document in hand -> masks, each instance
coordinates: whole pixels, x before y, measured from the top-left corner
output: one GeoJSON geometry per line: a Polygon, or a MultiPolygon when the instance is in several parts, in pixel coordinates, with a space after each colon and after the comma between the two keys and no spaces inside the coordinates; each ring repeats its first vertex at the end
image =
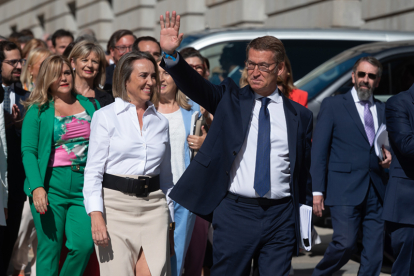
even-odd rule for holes
{"type": "Polygon", "coordinates": [[[321,243],[320,237],[319,236],[313,228],[312,225],[312,207],[302,204],[300,204],[300,225],[301,241],[299,245],[299,247],[305,249],[306,251],[310,251],[313,245],[321,243]]]}
{"type": "Polygon", "coordinates": [[[385,124],[381,124],[381,126],[379,127],[374,140],[374,146],[376,154],[381,161],[384,160],[382,152],[382,147],[383,145],[385,149],[390,150],[389,140],[388,137],[388,133],[386,129],[386,125],[385,124]]]}

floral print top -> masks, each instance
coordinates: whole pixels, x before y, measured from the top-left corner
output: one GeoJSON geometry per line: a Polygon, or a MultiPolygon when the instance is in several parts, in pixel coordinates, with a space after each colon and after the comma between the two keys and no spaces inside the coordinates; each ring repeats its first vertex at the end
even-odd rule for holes
{"type": "Polygon", "coordinates": [[[86,166],[87,154],[89,143],[91,117],[84,111],[78,114],[67,116],[55,116],[54,121],[53,144],[48,166],[53,167],[68,166],[77,165],[86,166]]]}

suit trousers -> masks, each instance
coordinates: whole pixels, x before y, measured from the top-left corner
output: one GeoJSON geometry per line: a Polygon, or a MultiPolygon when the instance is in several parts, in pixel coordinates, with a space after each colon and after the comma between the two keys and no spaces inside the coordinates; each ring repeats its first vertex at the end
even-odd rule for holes
{"type": "Polygon", "coordinates": [[[175,254],[171,258],[171,270],[172,276],[181,276],[184,266],[184,261],[186,257],[187,250],[189,246],[192,235],[195,222],[197,216],[179,204],[174,201],[174,216],[175,220],[174,243],[174,248],[175,254]]]}
{"type": "Polygon", "coordinates": [[[69,252],[59,275],[82,276],[93,250],[93,243],[91,231],[91,219],[87,214],[83,202],[83,172],[75,172],[68,167],[60,167],[48,168],[46,173],[44,186],[48,196],[48,201],[47,212],[43,215],[39,214],[35,209],[32,198],[30,198],[30,205],[36,229],[38,239],[36,271],[37,275],[57,276],[58,272],[60,255],[63,243],[64,233],[67,237],[66,246],[69,252]]]}
{"type": "Polygon", "coordinates": [[[414,276],[414,225],[410,225],[397,223],[386,221],[385,223],[387,232],[391,233],[391,243],[395,260],[395,261],[392,267],[392,276],[414,276]]]}
{"type": "Polygon", "coordinates": [[[362,229],[362,241],[363,249],[361,253],[361,262],[358,275],[379,275],[381,270],[383,255],[384,227],[384,222],[381,217],[382,213],[382,205],[372,184],[371,184],[365,198],[361,204],[356,206],[330,206],[331,212],[333,231],[332,241],[325,252],[324,258],[318,263],[312,275],[314,276],[331,275],[348,262],[352,255],[356,250],[356,243],[358,238],[359,230],[362,229]]]}
{"type": "Polygon", "coordinates": [[[294,209],[292,200],[278,205],[270,206],[262,206],[244,203],[237,199],[233,200],[226,197],[221,202],[214,212],[213,221],[214,232],[213,243],[213,266],[211,270],[211,276],[247,276],[250,274],[252,258],[258,254],[258,259],[259,271],[261,276],[288,276],[290,269],[292,256],[296,246],[295,221],[294,209]]]}

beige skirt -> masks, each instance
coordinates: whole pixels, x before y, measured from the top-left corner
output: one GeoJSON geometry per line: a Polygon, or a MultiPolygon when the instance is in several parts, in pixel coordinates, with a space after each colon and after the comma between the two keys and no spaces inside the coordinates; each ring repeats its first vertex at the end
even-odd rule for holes
{"type": "Polygon", "coordinates": [[[165,194],[160,190],[150,193],[148,197],[142,198],[127,194],[114,190],[103,188],[104,211],[104,215],[110,240],[108,247],[104,248],[99,246],[95,246],[99,262],[101,276],[115,276],[113,275],[131,276],[135,275],[135,268],[141,248],[145,254],[146,259],[152,276],[171,276],[168,231],[168,224],[169,210],[166,201],[165,194]]]}

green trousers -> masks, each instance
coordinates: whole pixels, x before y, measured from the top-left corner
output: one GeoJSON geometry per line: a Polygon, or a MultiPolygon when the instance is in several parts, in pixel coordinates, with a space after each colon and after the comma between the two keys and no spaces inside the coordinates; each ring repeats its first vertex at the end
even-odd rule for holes
{"type": "Polygon", "coordinates": [[[56,167],[47,169],[44,186],[48,196],[49,203],[46,214],[42,215],[37,212],[34,206],[32,197],[30,197],[30,205],[33,216],[38,238],[36,271],[37,275],[46,276],[57,276],[64,233],[67,239],[66,246],[69,250],[68,254],[61,271],[60,276],[82,276],[94,247],[91,231],[91,222],[90,218],[87,214],[83,202],[83,190],[84,176],[83,172],[73,172],[70,167],[56,167]]]}

